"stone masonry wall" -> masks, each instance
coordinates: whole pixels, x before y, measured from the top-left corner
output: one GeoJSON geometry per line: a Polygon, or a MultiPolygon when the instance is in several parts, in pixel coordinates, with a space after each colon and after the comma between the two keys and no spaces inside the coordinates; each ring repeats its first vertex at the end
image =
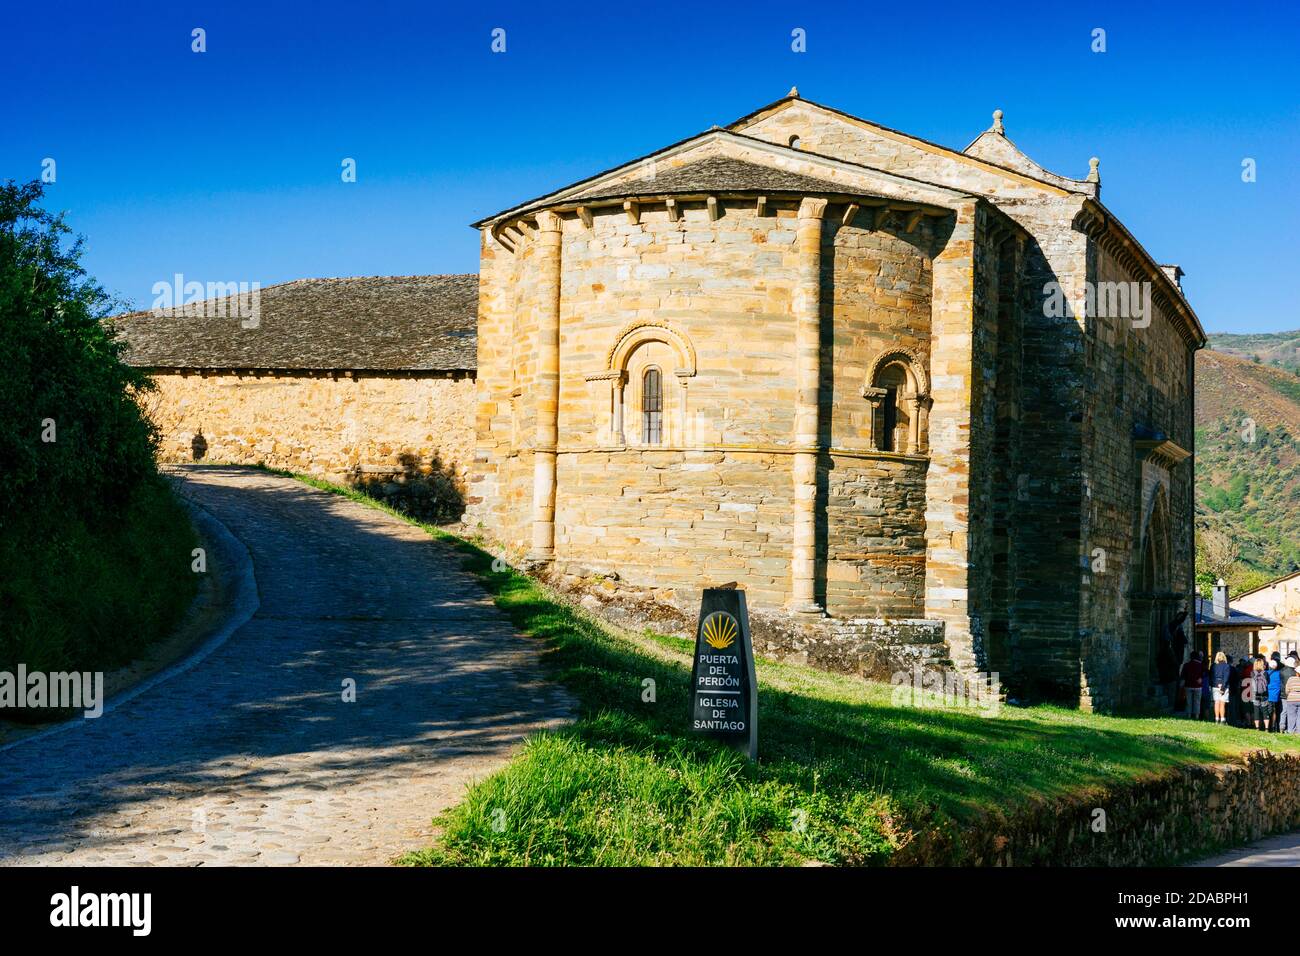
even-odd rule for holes
{"type": "Polygon", "coordinates": [[[201,433],[206,443],[201,460],[265,465],[318,475],[333,480],[348,480],[360,473],[380,475],[433,466],[462,484],[468,471],[474,443],[472,418],[473,378],[465,374],[418,375],[240,374],[236,373],[162,372],[153,374],[159,390],[146,396],[145,407],[162,432],[161,458],[170,462],[196,461],[195,436],[201,433]]]}
{"type": "Polygon", "coordinates": [[[838,617],[918,618],[924,616],[926,463],[901,457],[864,460],[842,455],[831,455],[833,466],[827,471],[826,522],[828,529],[826,565],[826,606],[829,613],[838,617]]]}
{"type": "Polygon", "coordinates": [[[1246,754],[1240,763],[1191,766],[1144,780],[1047,801],[1016,814],[989,814],[961,825],[929,828],[901,849],[890,862],[894,865],[996,866],[1062,866],[1123,867],[1165,865],[1203,856],[1215,850],[1236,846],[1300,827],[1300,756],[1258,751],[1246,754]],[[1105,812],[1105,830],[1096,829],[1097,809],[1105,812]]]}
{"type": "MultiPolygon", "coordinates": [[[[792,296],[797,274],[795,201],[772,199],[761,216],[752,200],[723,199],[715,221],[702,201],[681,203],[675,221],[664,204],[643,204],[634,223],[622,208],[596,209],[590,228],[573,214],[562,219],[560,326],[560,408],[556,506],[556,560],[618,574],[625,583],[691,592],[707,584],[735,580],[745,585],[755,606],[779,607],[789,599],[792,542],[794,406],[792,296]],[[656,446],[642,442],[640,389],[646,367],[663,372],[663,442],[656,446]],[[670,329],[671,337],[635,346],[618,369],[611,369],[611,352],[629,331],[642,324],[670,329]],[[625,373],[622,442],[615,435],[611,371],[625,373]]],[[[929,266],[942,224],[928,218],[907,234],[901,220],[883,229],[843,224],[842,210],[823,227],[823,443],[834,446],[824,471],[822,532],[827,554],[825,595],[831,613],[919,616],[923,583],[924,457],[876,453],[867,447],[865,381],[868,366],[879,352],[902,342],[925,360],[929,344],[929,266]]],[[[468,520],[483,523],[517,556],[529,541],[535,285],[527,241],[513,257],[488,236],[484,241],[479,347],[478,455],[468,520]]]]}
{"type": "MultiPolygon", "coordinates": [[[[805,102],[754,120],[740,132],[785,145],[793,135],[799,137],[800,148],[981,195],[1030,233],[1019,271],[1024,299],[1012,321],[996,336],[997,366],[982,365],[981,374],[994,372],[977,384],[993,392],[988,398],[997,407],[998,429],[985,460],[997,468],[996,483],[970,500],[971,518],[979,521],[982,510],[997,511],[989,554],[975,554],[982,563],[995,562],[990,586],[998,591],[997,601],[970,620],[969,608],[961,608],[968,621],[961,629],[979,631],[978,648],[951,628],[955,657],[965,656],[977,667],[1001,670],[1010,687],[1016,677],[1008,674],[1010,662],[1025,676],[1016,691],[1032,695],[1070,696],[1078,695],[1079,669],[1079,590],[1082,412],[1086,400],[1082,338],[1084,329],[1083,288],[1087,278],[1087,239],[1070,225],[1085,198],[1054,184],[994,169],[976,159],[832,114],[805,102]],[[1058,318],[1043,313],[1044,286],[1058,281],[1070,294],[1068,312],[1058,318]]],[[[963,577],[961,585],[936,584],[942,595],[970,594],[963,577]]],[[[972,563],[971,552],[953,562],[972,563]]],[[[987,285],[991,275],[983,272],[980,284],[987,285]]],[[[962,542],[979,550],[982,541],[962,542]]],[[[977,441],[970,453],[982,454],[977,441]]]]}
{"type": "Polygon", "coordinates": [[[627,451],[561,455],[558,464],[557,561],[579,562],[598,571],[611,571],[630,584],[667,590],[688,606],[698,603],[701,587],[735,581],[743,583],[756,606],[778,607],[788,596],[791,542],[792,481],[789,456],[747,452],[631,450],[627,451]]]}
{"type": "MultiPolygon", "coordinates": [[[[1087,481],[1081,549],[1086,560],[1101,549],[1105,570],[1092,571],[1093,561],[1082,565],[1083,598],[1080,625],[1083,634],[1082,673],[1086,697],[1100,709],[1137,704],[1151,681],[1152,626],[1135,612],[1129,596],[1152,589],[1160,593],[1191,594],[1194,570],[1192,462],[1169,467],[1158,462],[1141,462],[1134,446],[1133,427],[1137,423],[1162,432],[1188,452],[1194,448],[1192,354],[1167,313],[1155,305],[1152,317],[1093,315],[1086,343],[1089,397],[1084,410],[1084,470],[1087,481]],[[1167,572],[1156,582],[1142,581],[1143,548],[1157,498],[1163,497],[1169,520],[1156,519],[1159,552],[1168,553],[1167,572]]],[[[1140,282],[1143,278],[1096,244],[1091,254],[1095,284],[1140,282]]]]}

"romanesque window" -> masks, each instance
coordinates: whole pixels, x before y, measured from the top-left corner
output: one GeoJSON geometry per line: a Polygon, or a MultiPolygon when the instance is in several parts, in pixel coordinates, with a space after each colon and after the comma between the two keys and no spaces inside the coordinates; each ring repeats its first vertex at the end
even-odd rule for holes
{"type": "Polygon", "coordinates": [[[662,444],[663,404],[662,375],[658,367],[651,367],[645,370],[642,381],[642,443],[655,445],[662,444]]]}
{"type": "Polygon", "coordinates": [[[685,440],[688,415],[687,384],[696,373],[695,349],[686,337],[667,323],[659,320],[640,320],[624,328],[614,342],[607,356],[605,368],[586,373],[586,381],[609,388],[609,415],[607,427],[602,428],[601,442],[612,446],[682,444],[685,440]],[[637,428],[636,417],[639,413],[641,421],[637,428]]]}
{"type": "Polygon", "coordinates": [[[927,443],[926,419],[931,402],[928,392],[928,380],[920,357],[909,349],[892,349],[878,355],[871,365],[862,393],[871,407],[867,419],[871,444],[876,450],[909,454],[923,454],[927,443]]]}
{"type": "Polygon", "coordinates": [[[899,447],[896,438],[896,430],[899,424],[898,411],[898,390],[896,386],[885,385],[885,394],[881,400],[880,416],[882,420],[877,447],[884,451],[895,451],[899,447]]]}

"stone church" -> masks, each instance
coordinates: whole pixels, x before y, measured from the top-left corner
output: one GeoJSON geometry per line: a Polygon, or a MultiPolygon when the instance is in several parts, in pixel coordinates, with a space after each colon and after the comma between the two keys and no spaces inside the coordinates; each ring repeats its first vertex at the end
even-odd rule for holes
{"type": "MultiPolygon", "coordinates": [[[[1159,265],[1101,201],[1097,159],[1081,180],[1044,170],[1009,140],[1000,116],[964,150],[948,149],[791,94],[746,116],[481,220],[474,367],[388,370],[409,377],[473,374],[473,392],[429,412],[448,427],[420,430],[421,404],[406,404],[423,456],[454,430],[471,524],[535,567],[556,573],[605,574],[689,606],[703,586],[738,581],[759,614],[784,623],[760,650],[844,669],[884,646],[894,662],[944,657],[966,672],[997,672],[1013,693],[1106,709],[1141,706],[1153,683],[1155,635],[1193,593],[1193,356],[1206,337],[1181,288],[1179,267],[1159,265]]],[[[200,364],[185,344],[162,362],[159,341],[183,341],[153,324],[154,347],[138,347],[132,360],[162,372],[164,432],[185,436],[217,376],[263,377],[272,389],[300,375],[356,384],[368,374],[364,333],[327,369],[263,362],[255,345],[240,365],[200,364]],[[188,417],[166,396],[187,379],[188,417]]],[[[367,466],[354,441],[339,451],[352,469],[367,466]]],[[[380,442],[388,415],[370,412],[380,442]]],[[[394,308],[374,310],[375,323],[391,322],[394,308]]]]}

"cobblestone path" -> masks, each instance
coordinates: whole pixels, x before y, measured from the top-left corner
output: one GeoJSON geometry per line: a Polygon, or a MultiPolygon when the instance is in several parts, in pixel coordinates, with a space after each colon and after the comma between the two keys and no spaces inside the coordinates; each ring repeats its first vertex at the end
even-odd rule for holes
{"type": "Polygon", "coordinates": [[[396,518],[294,481],[247,469],[194,466],[183,470],[182,490],[229,529],[250,553],[261,607],[207,658],[93,720],[0,751],[0,864],[269,864],[380,864],[428,842],[434,813],[462,798],[467,783],[501,765],[529,732],[565,721],[573,706],[562,690],[541,680],[537,643],[516,633],[446,546],[396,518]],[[343,702],[344,680],[356,680],[356,701],[343,702]]]}

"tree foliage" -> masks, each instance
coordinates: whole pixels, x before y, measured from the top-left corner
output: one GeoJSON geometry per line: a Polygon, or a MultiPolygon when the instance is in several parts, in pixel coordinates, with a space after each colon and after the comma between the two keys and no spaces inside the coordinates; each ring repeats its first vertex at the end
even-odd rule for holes
{"type": "Polygon", "coordinates": [[[0,184],[0,370],[0,529],[21,512],[44,508],[73,509],[95,521],[119,513],[136,487],[155,475],[156,431],[137,403],[138,395],[152,386],[145,373],[122,362],[120,345],[104,321],[114,303],[81,267],[82,239],[72,237],[62,215],[41,209],[42,184],[0,184]]]}
{"type": "Polygon", "coordinates": [[[168,633],[188,603],[196,585],[188,567],[195,538],[186,513],[158,473],[155,460],[158,435],[137,401],[153,385],[143,372],[125,364],[107,317],[114,303],[81,267],[82,245],[59,216],[41,208],[42,184],[0,183],[0,671],[22,661],[32,670],[93,669],[127,663],[147,642],[168,633]]]}

